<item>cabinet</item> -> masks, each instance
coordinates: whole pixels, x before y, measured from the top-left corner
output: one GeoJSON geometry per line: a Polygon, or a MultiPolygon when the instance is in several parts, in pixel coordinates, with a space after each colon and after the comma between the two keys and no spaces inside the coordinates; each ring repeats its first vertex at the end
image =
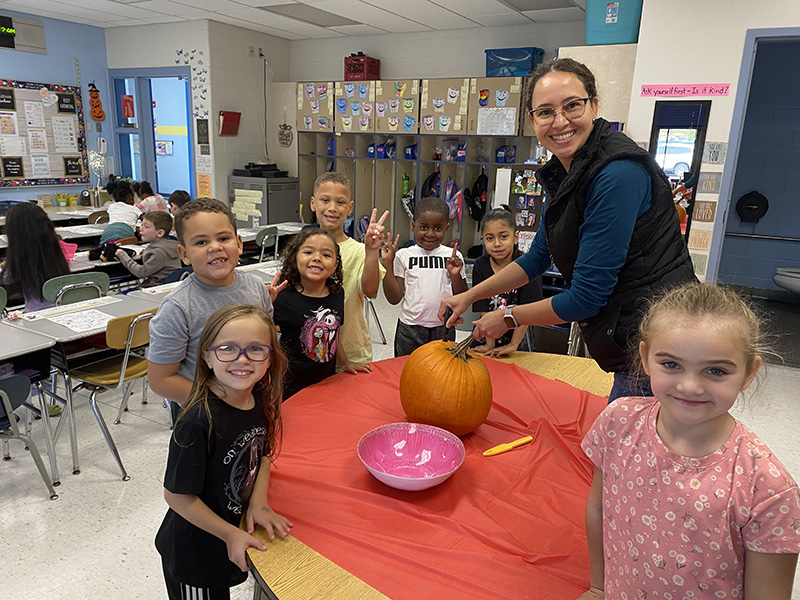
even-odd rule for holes
{"type": "Polygon", "coordinates": [[[299,221],[299,180],[295,178],[266,178],[229,176],[229,195],[230,205],[237,220],[237,227],[251,227],[276,223],[299,221]]]}
{"type": "MultiPolygon", "coordinates": [[[[351,123],[350,131],[341,126],[337,107],[333,131],[309,131],[298,127],[298,165],[300,192],[306,221],[312,217],[307,200],[313,195],[313,182],[320,174],[335,170],[345,174],[352,181],[355,219],[368,215],[373,208],[391,211],[387,228],[401,237],[401,243],[412,238],[411,219],[401,203],[403,176],[408,175],[416,199],[420,198],[421,185],[429,175],[438,170],[440,174],[440,195],[444,193],[446,181],[453,180],[459,190],[472,186],[482,169],[487,174],[490,199],[493,193],[498,169],[535,156],[537,144],[535,137],[520,135],[520,78],[461,79],[382,81],[365,91],[373,115],[374,131],[362,132],[351,123]],[[477,131],[478,107],[484,109],[515,108],[513,119],[506,119],[507,135],[480,135],[467,132],[477,131]],[[414,123],[407,132],[398,123],[389,132],[390,100],[397,97],[400,121],[407,115],[402,100],[415,99],[414,123]],[[495,90],[507,90],[509,94],[497,96],[495,90]],[[447,117],[440,127],[439,116],[447,117]],[[502,152],[513,147],[515,152],[502,152]],[[428,126],[425,117],[432,117],[428,126]]],[[[463,251],[479,243],[478,224],[462,206],[462,219],[452,219],[445,242],[459,239],[463,251]]],[[[306,88],[298,88],[304,102],[308,101],[306,88]]]]}

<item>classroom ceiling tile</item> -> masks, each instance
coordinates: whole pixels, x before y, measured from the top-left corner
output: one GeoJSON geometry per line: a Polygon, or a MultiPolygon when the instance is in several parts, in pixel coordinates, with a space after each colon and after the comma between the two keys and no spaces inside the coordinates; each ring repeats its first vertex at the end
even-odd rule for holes
{"type": "Polygon", "coordinates": [[[104,27],[210,19],[288,39],[351,37],[389,33],[404,33],[524,24],[532,22],[551,22],[579,20],[585,18],[586,0],[401,0],[270,0],[66,0],[0,0],[0,6],[30,14],[104,27]]]}
{"type": "Polygon", "coordinates": [[[546,9],[542,10],[526,11],[522,13],[532,20],[539,23],[550,22],[558,22],[584,20],[586,15],[580,8],[574,6],[570,8],[546,9]]]}
{"type": "Polygon", "coordinates": [[[379,35],[390,32],[386,29],[382,29],[368,25],[360,24],[355,25],[337,26],[328,28],[341,33],[350,36],[379,35]]]}
{"type": "Polygon", "coordinates": [[[520,12],[524,12],[536,10],[541,10],[563,8],[571,8],[576,4],[571,0],[503,0],[505,4],[510,6],[520,12]]]}
{"type": "Polygon", "coordinates": [[[360,20],[353,20],[338,12],[329,11],[309,4],[291,3],[279,5],[263,7],[257,7],[261,10],[271,13],[282,15],[299,21],[313,24],[322,27],[329,27],[355,25],[361,24],[360,20]]]}
{"type": "Polygon", "coordinates": [[[185,15],[192,15],[203,11],[192,6],[168,0],[146,0],[136,5],[152,12],[178,16],[185,15]]]}

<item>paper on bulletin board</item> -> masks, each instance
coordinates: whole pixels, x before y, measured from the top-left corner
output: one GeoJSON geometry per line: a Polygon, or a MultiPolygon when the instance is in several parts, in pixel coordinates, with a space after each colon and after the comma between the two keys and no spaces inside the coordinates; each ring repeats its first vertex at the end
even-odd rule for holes
{"type": "Polygon", "coordinates": [[[25,147],[24,138],[17,136],[0,136],[0,155],[7,156],[20,156],[25,154],[25,147]]]}
{"type": "Polygon", "coordinates": [[[501,135],[512,136],[516,134],[516,107],[504,107],[502,108],[478,108],[478,114],[477,135],[501,135]]]}
{"type": "Polygon", "coordinates": [[[26,122],[28,127],[45,128],[44,105],[40,102],[24,102],[24,106],[26,122]]]}
{"type": "Polygon", "coordinates": [[[0,135],[9,135],[14,136],[18,135],[18,126],[15,112],[0,112],[0,135]]]}
{"type": "Polygon", "coordinates": [[[76,120],[72,117],[60,117],[55,116],[51,117],[56,153],[78,153],[77,141],[76,120]]]}
{"type": "Polygon", "coordinates": [[[211,175],[207,173],[197,173],[197,181],[198,197],[212,197],[211,186],[211,175]]]}
{"type": "Polygon", "coordinates": [[[197,173],[210,174],[213,172],[213,159],[209,156],[196,156],[196,169],[197,173]]]}
{"type": "Polygon", "coordinates": [[[48,154],[33,154],[32,152],[31,157],[33,177],[47,178],[51,176],[48,154]]]}
{"type": "Polygon", "coordinates": [[[511,186],[511,168],[504,167],[502,168],[498,168],[495,178],[495,184],[494,195],[492,203],[492,208],[497,208],[504,204],[508,205],[511,186]]]}
{"type": "Polygon", "coordinates": [[[244,221],[248,221],[250,217],[261,217],[262,213],[258,207],[261,203],[263,198],[263,193],[258,190],[237,190],[234,190],[234,201],[231,210],[237,220],[244,221]]]}

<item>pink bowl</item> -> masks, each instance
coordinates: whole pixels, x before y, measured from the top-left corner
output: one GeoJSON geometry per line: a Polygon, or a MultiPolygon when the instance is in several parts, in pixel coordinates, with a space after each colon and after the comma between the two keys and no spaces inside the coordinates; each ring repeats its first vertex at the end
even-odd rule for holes
{"type": "Polygon", "coordinates": [[[462,442],[457,436],[443,429],[430,425],[402,422],[384,425],[374,429],[363,436],[358,443],[357,450],[358,456],[372,475],[385,484],[401,490],[414,491],[430,488],[444,481],[460,467],[465,457],[465,450],[462,442]]]}

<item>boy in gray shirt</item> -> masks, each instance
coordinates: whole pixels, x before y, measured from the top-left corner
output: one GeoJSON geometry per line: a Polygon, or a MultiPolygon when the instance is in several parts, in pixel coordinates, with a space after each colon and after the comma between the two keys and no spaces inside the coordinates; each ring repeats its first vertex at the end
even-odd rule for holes
{"type": "Polygon", "coordinates": [[[235,219],[226,205],[216,199],[201,198],[189,203],[181,209],[175,219],[175,227],[179,243],[178,251],[184,263],[193,267],[194,272],[164,299],[157,314],[150,322],[150,341],[148,377],[151,390],[181,405],[187,400],[194,379],[200,333],[211,314],[224,307],[239,303],[245,303],[260,306],[272,314],[272,300],[287,283],[276,286],[278,276],[269,286],[256,276],[234,270],[242,251],[242,242],[236,231],[235,219]]]}

